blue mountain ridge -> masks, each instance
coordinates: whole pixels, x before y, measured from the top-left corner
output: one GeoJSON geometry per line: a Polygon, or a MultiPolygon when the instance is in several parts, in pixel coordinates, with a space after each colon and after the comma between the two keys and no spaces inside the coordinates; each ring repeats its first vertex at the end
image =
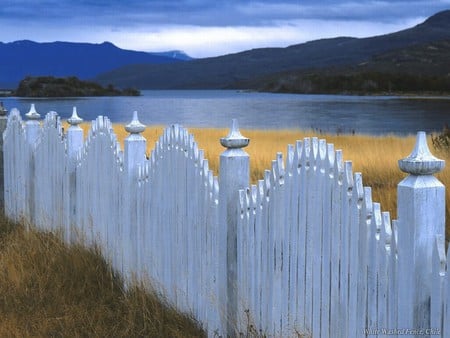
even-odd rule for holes
{"type": "MultiPolygon", "coordinates": [[[[188,62],[156,65],[128,65],[99,75],[94,79],[101,84],[107,84],[111,83],[119,87],[134,87],[142,89],[259,89],[270,75],[276,78],[275,74],[284,73],[296,73],[300,71],[308,71],[316,73],[320,70],[341,69],[346,70],[342,67],[354,67],[369,62],[390,52],[390,68],[395,70],[399,58],[404,59],[403,54],[409,55],[407,49],[421,46],[422,51],[427,51],[427,44],[450,41],[450,9],[435,14],[416,26],[392,33],[364,38],[340,37],[315,40],[282,48],[260,48],[214,57],[193,60],[188,62]]],[[[416,65],[408,70],[414,73],[414,69],[422,69],[428,73],[434,70],[436,65],[441,63],[417,57],[416,65]]],[[[380,67],[372,70],[384,71],[380,67]]],[[[446,56],[446,51],[439,55],[446,56]]],[[[430,53],[422,53],[425,57],[430,53]]],[[[446,48],[445,42],[441,47],[446,48]]],[[[384,57],[385,64],[388,58],[384,57]]]]}
{"type": "Polygon", "coordinates": [[[99,44],[66,42],[50,42],[40,43],[26,40],[7,43],[0,42],[0,88],[15,88],[25,76],[44,76],[49,75],[57,77],[75,76],[81,79],[91,79],[100,74],[124,66],[134,64],[165,64],[190,60],[189,56],[180,51],[172,51],[157,53],[151,53],[121,49],[109,42],[104,42],[99,44]]]}

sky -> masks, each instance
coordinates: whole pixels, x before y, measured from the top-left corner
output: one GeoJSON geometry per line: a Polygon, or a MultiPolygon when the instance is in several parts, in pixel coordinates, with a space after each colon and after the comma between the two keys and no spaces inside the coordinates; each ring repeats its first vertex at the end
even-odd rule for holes
{"type": "Polygon", "coordinates": [[[252,1],[230,0],[63,0],[0,0],[0,42],[9,42],[26,39],[41,42],[63,41],[101,43],[108,40],[120,48],[152,52],[179,50],[197,58],[222,55],[260,47],[282,47],[322,38],[341,36],[364,37],[389,33],[414,26],[437,12],[450,8],[450,0],[282,0],[276,1],[262,0],[252,1]]]}

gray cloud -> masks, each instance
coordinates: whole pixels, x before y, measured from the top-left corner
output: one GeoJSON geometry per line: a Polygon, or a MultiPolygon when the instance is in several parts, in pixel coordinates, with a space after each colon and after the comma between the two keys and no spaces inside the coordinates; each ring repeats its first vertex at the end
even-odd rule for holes
{"type": "MultiPolygon", "coordinates": [[[[216,53],[224,53],[224,48],[233,51],[264,46],[283,46],[317,38],[341,35],[364,36],[375,34],[381,34],[408,27],[439,11],[450,8],[450,0],[288,0],[257,0],[253,1],[225,0],[151,0],[77,0],[1,0],[0,13],[0,41],[11,41],[23,39],[42,41],[53,41],[57,40],[97,42],[108,40],[119,45],[134,49],[155,50],[162,48],[179,49],[178,45],[173,44],[196,45],[195,49],[196,53],[206,45],[211,49],[216,48],[216,53]]],[[[218,55],[211,51],[211,55],[218,55]]]]}
{"type": "Polygon", "coordinates": [[[148,1],[130,0],[126,1],[114,0],[82,0],[77,2],[66,0],[46,0],[42,1],[26,0],[9,0],[0,7],[0,20],[26,19],[33,21],[52,21],[69,20],[75,22],[79,20],[89,20],[100,24],[137,25],[142,23],[179,24],[210,26],[226,26],[233,25],[256,26],[278,21],[298,19],[337,20],[365,20],[385,22],[400,20],[410,17],[428,16],[440,10],[450,7],[450,2],[445,0],[387,1],[362,1],[352,0],[334,1],[290,0],[278,1],[260,0],[254,1],[220,0],[216,1],[202,0],[148,1]]]}

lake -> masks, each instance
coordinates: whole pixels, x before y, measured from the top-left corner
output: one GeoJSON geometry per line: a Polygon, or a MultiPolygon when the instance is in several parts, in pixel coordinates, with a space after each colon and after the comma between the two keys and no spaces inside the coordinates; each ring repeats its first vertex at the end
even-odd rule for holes
{"type": "Polygon", "coordinates": [[[106,115],[114,122],[126,123],[130,121],[133,111],[138,111],[141,122],[148,125],[166,125],[178,123],[188,127],[228,127],[232,118],[237,118],[241,128],[260,129],[314,129],[329,132],[353,132],[379,135],[388,133],[409,134],[422,130],[427,132],[440,131],[446,123],[450,123],[450,97],[407,97],[383,96],[310,95],[262,93],[231,90],[152,90],[143,92],[141,97],[92,97],[70,98],[1,98],[5,107],[9,110],[16,106],[24,115],[28,111],[31,103],[35,103],[37,111],[42,115],[51,110],[56,111],[65,120],[71,115],[73,105],[77,107],[78,113],[84,120],[93,120],[98,115],[106,115]]]}

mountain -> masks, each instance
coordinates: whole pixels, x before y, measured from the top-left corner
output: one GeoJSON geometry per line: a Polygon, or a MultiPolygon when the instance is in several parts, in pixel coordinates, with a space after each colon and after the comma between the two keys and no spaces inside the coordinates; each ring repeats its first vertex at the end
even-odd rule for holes
{"type": "Polygon", "coordinates": [[[349,66],[338,66],[308,69],[303,69],[272,74],[255,78],[246,82],[244,86],[262,91],[300,93],[343,94],[406,94],[410,93],[431,94],[443,94],[448,95],[450,91],[450,40],[441,40],[436,42],[422,44],[395,50],[372,57],[370,60],[349,66]]]}
{"type": "Polygon", "coordinates": [[[173,63],[190,59],[187,55],[179,51],[175,51],[163,53],[148,53],[121,49],[108,42],[98,44],[62,42],[40,43],[25,40],[8,43],[0,43],[0,53],[2,62],[0,64],[0,88],[15,88],[25,76],[55,76],[59,77],[76,76],[82,79],[91,79],[99,74],[130,64],[166,64],[173,63]]]}
{"type": "Polygon", "coordinates": [[[95,79],[102,83],[112,83],[121,87],[133,86],[144,89],[199,88],[253,88],[255,79],[277,73],[334,67],[347,67],[370,61],[377,56],[404,49],[450,39],[450,9],[433,15],[424,22],[412,28],[389,34],[366,38],[360,38],[342,37],[318,40],[282,48],[262,48],[216,57],[193,60],[189,62],[157,65],[131,65],[119,68],[100,75],[95,79]]]}

